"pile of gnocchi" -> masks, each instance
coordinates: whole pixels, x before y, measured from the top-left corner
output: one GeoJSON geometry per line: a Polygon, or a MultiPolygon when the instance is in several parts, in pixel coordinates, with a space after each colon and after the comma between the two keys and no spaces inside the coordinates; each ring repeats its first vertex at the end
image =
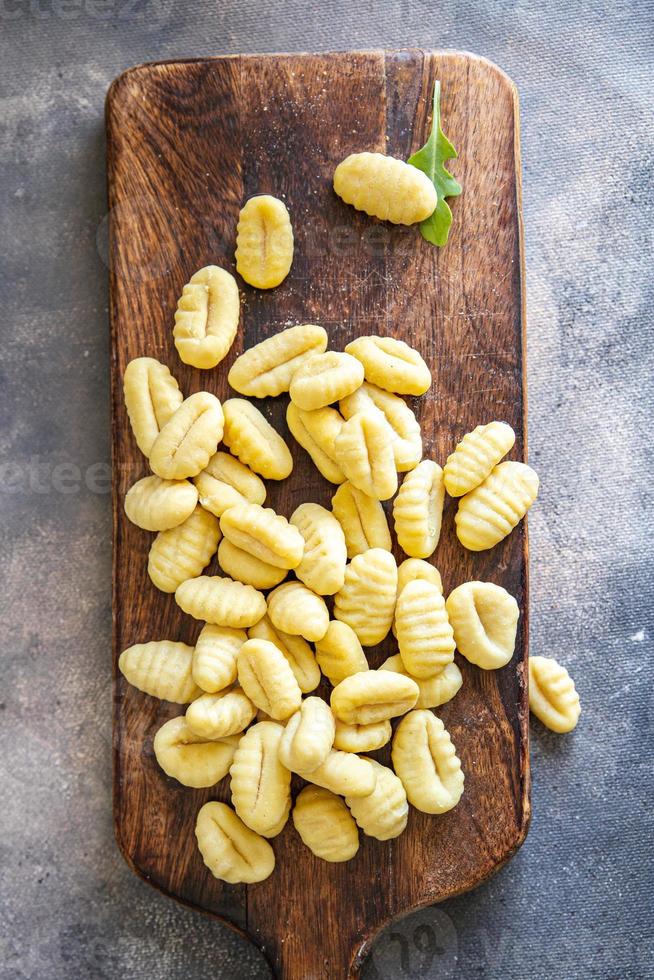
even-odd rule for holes
{"type": "MultiPolygon", "coordinates": [[[[456,446],[443,467],[424,456],[420,425],[403,396],[422,396],[431,386],[431,372],[418,351],[392,337],[360,336],[341,351],[328,350],[327,332],[316,324],[288,327],[238,356],[227,377],[237,396],[222,402],[207,390],[184,397],[169,369],[152,357],[131,360],[124,373],[124,397],[134,437],[152,472],[128,490],[123,504],[129,521],[155,534],[147,567],[153,586],[172,595],[183,612],[204,624],[194,647],[168,638],[135,644],[121,653],[118,666],[127,681],[148,695],[187,706],[185,713],[165,723],[153,738],[156,761],[168,776],[192,788],[214,787],[229,774],[232,806],[212,800],[197,815],[196,838],[204,862],[215,877],[230,883],[262,881],[273,872],[276,857],[268,840],[279,834],[290,817],[305,846],[326,862],[346,862],[358,852],[360,831],[383,842],[403,833],[410,806],[429,814],[443,814],[457,805],[464,790],[464,775],[451,738],[433,709],[453,699],[463,684],[454,650],[482,670],[501,669],[513,656],[519,613],[517,600],[496,583],[477,581],[462,583],[445,598],[439,572],[429,561],[439,541],[445,492],[459,500],[455,531],[462,546],[477,552],[492,548],[514,529],[537,497],[538,476],[527,464],[504,460],[515,443],[512,428],[499,420],[479,425],[456,446]],[[294,468],[291,448],[249,398],[275,397],[288,392],[287,424],[293,438],[335,490],[330,509],[308,500],[287,517],[266,506],[266,480],[285,480],[294,468]],[[393,631],[399,651],[373,670],[365,653],[393,631]],[[396,565],[384,502],[392,500],[393,531],[406,559],[396,565]],[[368,756],[391,742],[392,769],[368,756]],[[216,554],[222,575],[202,574],[216,554]],[[325,677],[332,689],[328,700],[315,694],[325,677]],[[292,773],[306,783],[292,802],[292,773]]],[[[233,345],[240,317],[237,281],[224,270],[211,265],[197,272],[183,289],[175,318],[174,343],[183,362],[206,370],[220,363],[233,345]]],[[[246,203],[239,223],[236,258],[239,274],[259,288],[272,288],[289,272],[294,241],[284,203],[263,195],[246,203]]],[[[531,707],[556,731],[571,730],[579,715],[579,701],[568,673],[553,661],[536,657],[530,661],[531,707]]]]}

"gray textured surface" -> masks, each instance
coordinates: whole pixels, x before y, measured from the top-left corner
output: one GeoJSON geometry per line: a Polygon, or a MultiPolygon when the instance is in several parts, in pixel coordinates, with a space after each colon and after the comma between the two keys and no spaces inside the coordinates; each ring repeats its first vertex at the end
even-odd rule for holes
{"type": "Polygon", "coordinates": [[[533,726],[534,818],[527,843],[506,869],[480,890],[408,919],[381,936],[365,977],[632,978],[651,976],[651,710],[652,570],[651,566],[652,250],[652,3],[428,2],[424,0],[360,4],[331,0],[309,12],[303,2],[119,0],[4,0],[0,3],[2,300],[0,477],[3,652],[1,722],[2,980],[261,978],[269,975],[259,955],[229,930],[164,898],[133,877],[114,846],[111,827],[109,642],[110,509],[108,491],[107,273],[95,242],[105,212],[102,107],[107,86],[122,69],[144,60],[231,52],[415,45],[469,48],[501,64],[517,82],[521,93],[528,284],[531,460],[542,475],[542,495],[532,515],[532,653],[557,654],[576,678],[583,705],[582,725],[573,737],[559,738],[533,726]]]}

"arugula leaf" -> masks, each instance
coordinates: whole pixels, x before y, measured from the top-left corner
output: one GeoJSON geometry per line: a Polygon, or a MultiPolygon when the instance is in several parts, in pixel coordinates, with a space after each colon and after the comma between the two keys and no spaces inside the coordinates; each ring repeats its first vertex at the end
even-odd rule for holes
{"type": "Polygon", "coordinates": [[[434,82],[432,127],[429,138],[426,144],[408,159],[408,163],[425,173],[435,186],[438,197],[438,203],[432,215],[420,223],[420,231],[424,239],[437,246],[444,246],[447,242],[452,219],[452,213],[444,197],[453,197],[462,194],[462,187],[444,166],[444,161],[458,157],[458,153],[442,131],[440,123],[440,81],[434,82]]]}

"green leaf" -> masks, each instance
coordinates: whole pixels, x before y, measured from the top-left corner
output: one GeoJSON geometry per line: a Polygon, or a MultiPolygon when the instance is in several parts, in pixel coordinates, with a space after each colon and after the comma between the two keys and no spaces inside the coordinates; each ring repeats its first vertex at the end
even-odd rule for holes
{"type": "Polygon", "coordinates": [[[432,244],[443,247],[447,242],[453,214],[444,198],[457,196],[462,193],[462,187],[445,167],[444,161],[458,157],[458,153],[442,131],[440,123],[440,81],[434,81],[432,126],[429,138],[426,144],[406,161],[427,175],[434,185],[438,196],[438,203],[432,215],[420,223],[420,230],[423,238],[432,244]]]}

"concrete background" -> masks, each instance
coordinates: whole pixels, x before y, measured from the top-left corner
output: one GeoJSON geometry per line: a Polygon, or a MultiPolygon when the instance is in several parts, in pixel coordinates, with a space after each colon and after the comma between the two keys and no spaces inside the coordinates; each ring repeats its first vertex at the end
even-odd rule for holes
{"type": "Polygon", "coordinates": [[[527,843],[506,869],[478,891],[414,916],[380,937],[365,976],[371,978],[636,978],[652,976],[651,901],[651,708],[652,568],[651,564],[652,252],[652,3],[648,2],[467,2],[413,0],[379,3],[330,0],[311,9],[298,0],[183,3],[179,0],[1,0],[0,5],[0,113],[2,296],[0,471],[2,610],[1,772],[2,980],[263,978],[269,974],[259,954],[227,929],[162,897],[131,874],[112,841],[110,793],[110,543],[107,285],[101,245],[105,203],[102,116],[105,89],[119,72],[138,61],[237,52],[410,45],[469,48],[497,62],[516,80],[521,93],[529,324],[530,458],[543,477],[542,495],[532,514],[532,653],[555,654],[570,668],[582,697],[583,715],[577,734],[558,738],[533,725],[534,819],[527,843]]]}

